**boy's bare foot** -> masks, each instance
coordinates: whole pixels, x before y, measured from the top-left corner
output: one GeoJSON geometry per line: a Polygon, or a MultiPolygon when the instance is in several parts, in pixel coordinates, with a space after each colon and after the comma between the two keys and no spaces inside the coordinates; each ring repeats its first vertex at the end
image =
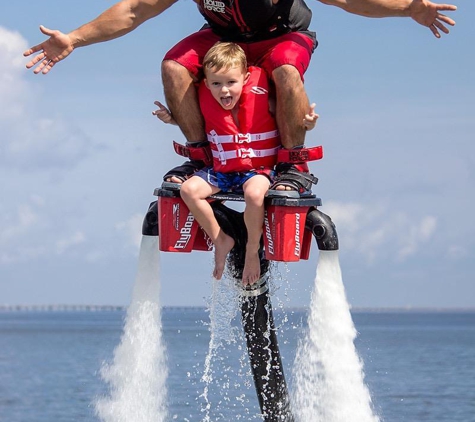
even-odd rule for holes
{"type": "Polygon", "coordinates": [[[215,243],[215,267],[213,273],[214,278],[220,280],[224,271],[225,266],[226,258],[228,254],[234,246],[234,239],[221,231],[219,238],[215,243]]]}
{"type": "Polygon", "coordinates": [[[258,281],[260,277],[260,260],[258,251],[247,250],[245,257],[245,263],[242,276],[242,283],[245,285],[251,285],[258,281]]]}

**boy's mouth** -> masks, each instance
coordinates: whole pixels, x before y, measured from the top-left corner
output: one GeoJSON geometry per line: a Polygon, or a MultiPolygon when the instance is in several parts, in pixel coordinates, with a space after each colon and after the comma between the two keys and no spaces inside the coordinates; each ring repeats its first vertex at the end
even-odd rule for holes
{"type": "Polygon", "coordinates": [[[221,97],[221,102],[223,106],[224,107],[228,107],[232,105],[232,96],[224,96],[226,97],[221,97]]]}

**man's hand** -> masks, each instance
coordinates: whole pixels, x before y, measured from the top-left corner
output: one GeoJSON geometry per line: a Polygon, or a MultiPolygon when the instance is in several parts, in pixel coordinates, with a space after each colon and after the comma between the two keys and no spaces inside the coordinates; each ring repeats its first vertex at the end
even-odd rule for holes
{"type": "Polygon", "coordinates": [[[39,52],[30,62],[25,65],[29,69],[37,65],[33,72],[36,74],[40,73],[47,74],[52,69],[54,65],[68,56],[73,51],[74,47],[69,36],[57,30],[51,30],[41,25],[40,28],[41,32],[50,37],[47,40],[31,48],[22,54],[26,57],[39,52]]]}
{"type": "Polygon", "coordinates": [[[319,115],[315,113],[314,109],[315,109],[316,104],[312,103],[310,106],[310,110],[308,114],[306,114],[303,120],[303,124],[306,130],[311,130],[316,126],[317,120],[319,117],[319,115]]]}
{"type": "Polygon", "coordinates": [[[169,124],[178,125],[172,116],[170,111],[163,104],[158,101],[153,102],[159,108],[151,113],[163,122],[167,124],[169,124]]]}
{"type": "Polygon", "coordinates": [[[454,11],[458,8],[454,5],[433,3],[427,0],[413,0],[410,7],[410,17],[420,24],[427,27],[431,30],[435,37],[440,38],[441,36],[439,30],[445,34],[449,34],[449,30],[444,24],[455,26],[455,21],[444,14],[440,13],[442,11],[454,11]]]}

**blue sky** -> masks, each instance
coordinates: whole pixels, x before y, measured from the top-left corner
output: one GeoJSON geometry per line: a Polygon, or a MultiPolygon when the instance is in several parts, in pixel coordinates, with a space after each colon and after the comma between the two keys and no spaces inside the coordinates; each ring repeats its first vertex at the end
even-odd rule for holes
{"type": "MultiPolygon", "coordinates": [[[[46,0],[39,2],[20,0],[0,4],[0,304],[129,304],[136,269],[141,222],[163,173],[182,160],[172,152],[171,140],[184,141],[177,128],[161,124],[151,116],[154,100],[163,98],[159,69],[162,56],[175,42],[201,26],[202,20],[191,0],[180,1],[169,10],[122,39],[79,49],[45,76],[26,71],[22,51],[44,39],[38,28],[39,24],[66,32],[93,18],[115,2],[111,1],[46,0]]],[[[475,202],[475,84],[473,79],[475,30],[470,18],[475,14],[474,2],[458,0],[458,11],[452,14],[458,25],[440,40],[409,19],[366,19],[314,1],[308,2],[314,14],[312,29],[317,30],[319,45],[306,76],[306,88],[321,117],[317,128],[307,137],[307,146],[323,144],[326,158],[310,166],[321,181],[314,190],[323,200],[322,210],[334,218],[340,238],[340,259],[348,297],[353,306],[475,307],[475,220],[472,215],[475,202]]],[[[196,252],[190,255],[161,254],[163,305],[203,305],[210,292],[212,254],[196,252]]],[[[277,293],[289,307],[309,304],[318,253],[315,244],[309,261],[277,268],[287,281],[277,293]]]]}

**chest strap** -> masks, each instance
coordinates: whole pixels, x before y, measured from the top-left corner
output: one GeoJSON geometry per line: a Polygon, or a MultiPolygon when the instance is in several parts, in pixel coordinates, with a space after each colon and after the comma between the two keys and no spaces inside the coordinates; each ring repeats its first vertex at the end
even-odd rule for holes
{"type": "Polygon", "coordinates": [[[213,157],[218,159],[223,165],[228,159],[251,158],[255,158],[266,157],[276,155],[280,147],[274,147],[276,148],[264,149],[242,148],[237,150],[229,151],[212,151],[213,157]]]}
{"type": "Polygon", "coordinates": [[[260,141],[275,138],[280,135],[279,134],[278,130],[255,134],[248,133],[244,134],[226,135],[218,135],[213,129],[207,136],[208,141],[216,145],[216,144],[221,143],[221,144],[228,143],[249,143],[255,141],[260,141]]]}

